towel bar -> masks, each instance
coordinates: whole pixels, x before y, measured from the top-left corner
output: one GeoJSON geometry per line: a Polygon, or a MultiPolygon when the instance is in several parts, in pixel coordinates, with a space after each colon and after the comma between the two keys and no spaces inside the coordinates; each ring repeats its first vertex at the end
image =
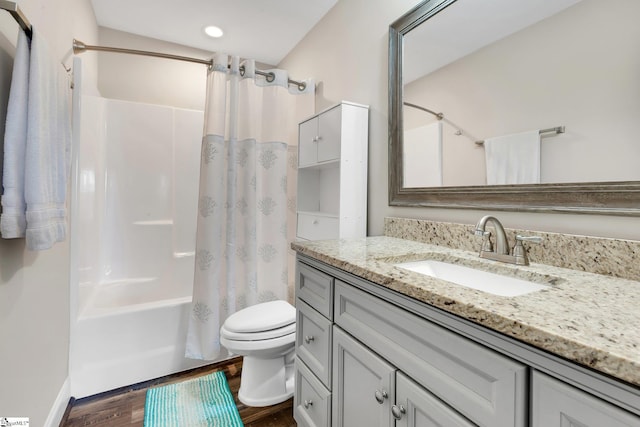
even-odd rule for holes
{"type": "MultiPolygon", "coordinates": [[[[539,134],[541,135],[548,134],[558,134],[565,133],[565,127],[563,126],[560,126],[556,127],[539,130],[539,134]]],[[[479,140],[481,141],[476,141],[474,142],[478,145],[482,145],[484,144],[484,140],[479,140]]]]}

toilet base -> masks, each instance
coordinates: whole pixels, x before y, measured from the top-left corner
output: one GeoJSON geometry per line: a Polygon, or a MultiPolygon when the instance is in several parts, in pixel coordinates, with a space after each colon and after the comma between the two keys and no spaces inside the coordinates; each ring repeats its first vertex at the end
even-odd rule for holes
{"type": "Polygon", "coordinates": [[[244,356],[241,377],[241,384],[238,393],[238,399],[247,406],[256,407],[261,407],[274,405],[285,401],[293,396],[294,386],[294,374],[293,357],[287,355],[271,359],[264,359],[248,356],[244,356]]]}

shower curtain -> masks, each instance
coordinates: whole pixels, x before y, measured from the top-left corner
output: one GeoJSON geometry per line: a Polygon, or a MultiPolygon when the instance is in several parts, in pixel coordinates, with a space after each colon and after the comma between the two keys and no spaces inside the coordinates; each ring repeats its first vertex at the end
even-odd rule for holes
{"type": "Polygon", "coordinates": [[[247,306],[276,299],[288,300],[289,289],[293,281],[290,242],[295,235],[295,208],[297,165],[297,122],[313,113],[315,88],[311,81],[303,91],[287,83],[287,73],[282,70],[267,70],[275,76],[271,83],[255,73],[255,62],[249,59],[241,64],[238,57],[217,54],[208,75],[204,133],[202,142],[193,295],[185,357],[214,361],[221,353],[219,329],[229,315],[247,306]]]}

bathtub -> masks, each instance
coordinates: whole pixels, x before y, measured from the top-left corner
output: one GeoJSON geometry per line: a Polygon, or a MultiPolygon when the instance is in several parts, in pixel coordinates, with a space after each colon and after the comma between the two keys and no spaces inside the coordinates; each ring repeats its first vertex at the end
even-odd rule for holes
{"type": "Polygon", "coordinates": [[[204,365],[213,362],[186,359],[184,355],[186,334],[192,296],[179,296],[169,297],[168,287],[155,278],[137,278],[91,285],[81,285],[80,296],[80,314],[76,323],[72,368],[73,397],[80,398],[204,365]]]}

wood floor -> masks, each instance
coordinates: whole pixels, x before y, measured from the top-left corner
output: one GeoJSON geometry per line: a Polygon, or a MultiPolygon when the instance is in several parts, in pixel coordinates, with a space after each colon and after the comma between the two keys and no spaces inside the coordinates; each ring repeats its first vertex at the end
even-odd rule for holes
{"type": "Polygon", "coordinates": [[[177,374],[151,381],[75,401],[65,415],[59,427],[100,427],[143,426],[145,397],[147,389],[158,385],[176,382],[210,373],[219,370],[224,370],[231,390],[234,396],[241,418],[246,427],[296,427],[292,412],[292,399],[275,406],[260,408],[247,407],[237,400],[237,392],[239,388],[242,363],[242,358],[235,358],[231,360],[200,368],[184,373],[177,374]]]}

